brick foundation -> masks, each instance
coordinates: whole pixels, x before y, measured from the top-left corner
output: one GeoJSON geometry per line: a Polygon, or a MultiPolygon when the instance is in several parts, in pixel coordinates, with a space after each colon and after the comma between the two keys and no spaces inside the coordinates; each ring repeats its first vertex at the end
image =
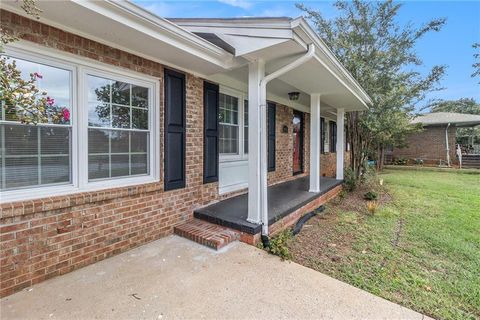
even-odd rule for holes
{"type": "MultiPolygon", "coordinates": [[[[319,207],[338,195],[342,191],[342,187],[343,186],[339,185],[329,191],[321,196],[298,209],[281,219],[273,224],[269,226],[269,232],[270,236],[274,236],[280,232],[288,228],[293,226],[302,216],[310,212],[319,207]]],[[[260,241],[261,233],[256,234],[254,235],[242,232],[240,236],[240,241],[253,245],[257,245],[260,241]]]]}

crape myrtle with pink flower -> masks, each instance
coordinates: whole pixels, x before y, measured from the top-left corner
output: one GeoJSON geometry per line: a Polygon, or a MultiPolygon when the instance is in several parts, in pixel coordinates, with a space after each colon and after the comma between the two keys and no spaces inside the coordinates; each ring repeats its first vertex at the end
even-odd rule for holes
{"type": "Polygon", "coordinates": [[[54,99],[48,96],[48,92],[40,91],[37,85],[37,80],[44,77],[36,72],[30,73],[29,79],[23,79],[21,73],[17,68],[14,60],[10,62],[8,57],[2,57],[0,60],[1,73],[0,78],[0,99],[2,106],[5,110],[5,114],[7,119],[21,122],[27,124],[49,123],[60,124],[69,124],[70,120],[70,110],[65,106],[61,106],[56,104],[54,99]]]}
{"type": "MultiPolygon", "coordinates": [[[[70,110],[65,106],[60,106],[56,104],[54,99],[48,96],[47,92],[41,91],[38,87],[38,79],[44,78],[39,72],[32,72],[27,79],[23,78],[21,73],[17,68],[15,61],[6,56],[0,57],[0,103],[1,107],[5,112],[5,118],[12,121],[18,121],[25,124],[39,124],[43,123],[66,124],[70,124],[70,110]]],[[[36,0],[23,0],[20,7],[29,15],[39,19],[40,9],[36,7],[36,0]]],[[[3,54],[3,45],[10,43],[17,40],[17,36],[0,27],[0,54],[3,54]]]]}

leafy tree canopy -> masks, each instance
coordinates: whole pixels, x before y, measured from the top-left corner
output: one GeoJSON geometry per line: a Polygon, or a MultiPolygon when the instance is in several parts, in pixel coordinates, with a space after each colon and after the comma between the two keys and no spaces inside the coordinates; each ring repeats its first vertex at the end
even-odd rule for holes
{"type": "Polygon", "coordinates": [[[467,114],[473,114],[480,115],[480,105],[475,99],[471,98],[462,98],[457,100],[451,100],[441,101],[433,103],[430,107],[432,112],[451,112],[467,114]]]}
{"type": "Polygon", "coordinates": [[[445,72],[445,66],[434,66],[425,76],[417,70],[423,63],[415,51],[415,45],[426,33],[439,31],[446,22],[444,18],[432,20],[422,26],[416,27],[411,23],[404,25],[399,24],[397,18],[402,5],[393,1],[371,2],[355,0],[351,1],[336,1],[334,5],[339,13],[334,19],[327,19],[318,11],[297,3],[298,8],[304,11],[306,16],[316,28],[320,36],[350,73],[354,76],[370,96],[373,102],[368,111],[347,114],[348,139],[352,145],[351,164],[356,175],[360,176],[367,154],[377,149],[382,149],[387,145],[403,145],[405,135],[414,129],[410,124],[413,111],[424,100],[427,93],[440,88],[436,87],[445,72]]]}

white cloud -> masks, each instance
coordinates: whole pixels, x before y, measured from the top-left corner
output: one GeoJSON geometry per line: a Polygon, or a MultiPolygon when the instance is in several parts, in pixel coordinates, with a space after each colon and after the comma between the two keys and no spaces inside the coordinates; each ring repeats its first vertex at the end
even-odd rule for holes
{"type": "Polygon", "coordinates": [[[252,3],[248,1],[244,0],[216,0],[219,2],[230,5],[236,7],[244,9],[249,9],[252,7],[252,3]]]}

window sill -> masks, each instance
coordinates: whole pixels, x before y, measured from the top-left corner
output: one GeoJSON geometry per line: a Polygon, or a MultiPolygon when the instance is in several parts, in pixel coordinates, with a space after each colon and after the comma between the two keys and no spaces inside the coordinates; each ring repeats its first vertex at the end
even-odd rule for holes
{"type": "Polygon", "coordinates": [[[25,195],[21,200],[16,199],[12,196],[6,199],[11,202],[4,202],[5,197],[2,194],[2,203],[0,207],[0,218],[16,217],[51,210],[55,210],[96,202],[158,191],[163,191],[163,183],[150,179],[150,180],[124,186],[110,188],[81,190],[72,186],[64,186],[60,187],[63,191],[62,194],[56,193],[55,196],[42,195],[37,193],[34,199],[25,200],[25,195]]]}

